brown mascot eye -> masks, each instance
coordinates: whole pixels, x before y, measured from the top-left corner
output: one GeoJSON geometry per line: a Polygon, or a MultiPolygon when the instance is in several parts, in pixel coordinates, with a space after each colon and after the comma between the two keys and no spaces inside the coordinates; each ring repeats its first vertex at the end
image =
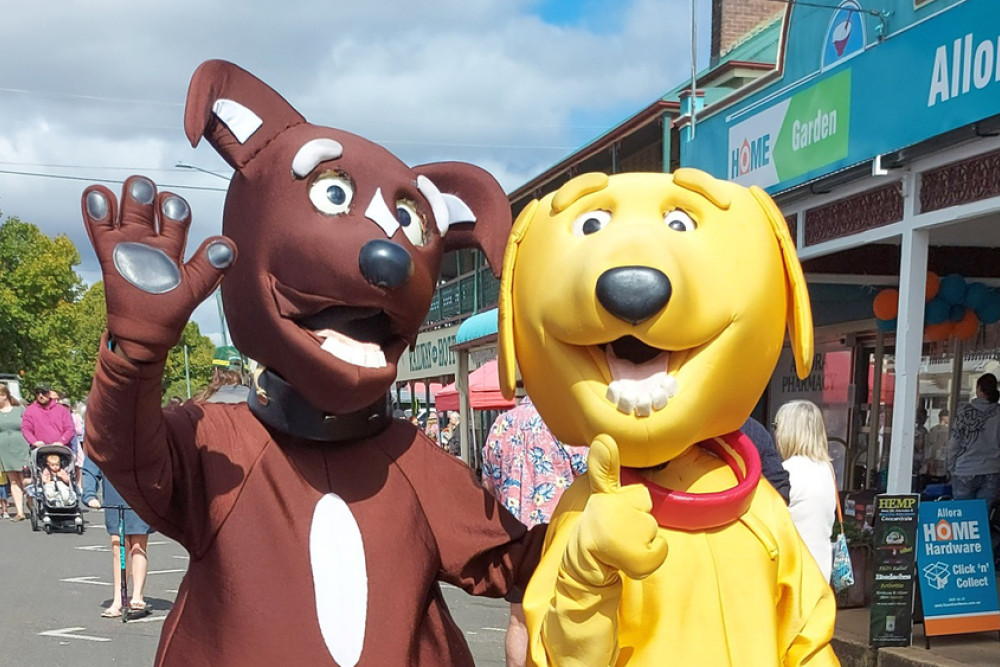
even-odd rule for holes
{"type": "Polygon", "coordinates": [[[415,246],[419,247],[424,246],[427,240],[426,236],[426,225],[414,202],[407,200],[398,200],[396,207],[396,214],[397,220],[408,240],[415,246]]]}
{"type": "Polygon", "coordinates": [[[317,211],[329,215],[339,215],[348,212],[354,193],[354,187],[349,177],[345,174],[337,172],[326,172],[317,178],[311,185],[309,191],[309,197],[313,206],[317,211]]]}

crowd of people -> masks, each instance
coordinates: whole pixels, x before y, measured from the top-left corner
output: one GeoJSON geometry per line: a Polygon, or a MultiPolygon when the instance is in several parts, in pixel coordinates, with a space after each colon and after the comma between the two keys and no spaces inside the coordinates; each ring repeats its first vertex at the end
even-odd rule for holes
{"type": "MultiPolygon", "coordinates": [[[[407,418],[410,423],[445,450],[456,456],[461,456],[461,439],[460,416],[458,411],[446,412],[447,417],[445,422],[434,409],[430,410],[425,417],[425,423],[421,423],[421,419],[417,414],[412,414],[407,418]],[[444,427],[440,425],[444,421],[444,427]]],[[[398,418],[404,418],[404,412],[397,410],[394,416],[398,418]]]]}
{"type": "MultiPolygon", "coordinates": [[[[149,606],[144,597],[148,561],[147,548],[151,527],[137,515],[104,476],[95,462],[87,457],[85,447],[85,402],[71,404],[66,395],[45,384],[37,384],[28,400],[19,400],[6,383],[0,383],[0,518],[17,522],[27,521],[31,502],[43,502],[49,507],[68,508],[83,505],[90,510],[104,512],[104,525],[110,539],[114,590],[119,591],[121,584],[120,551],[122,547],[119,523],[123,524],[127,573],[131,592],[128,608],[129,615],[149,613],[149,606]],[[40,487],[39,501],[34,501],[33,486],[36,482],[40,487]],[[53,446],[67,449],[51,451],[53,446]],[[33,469],[38,479],[31,478],[33,469]]],[[[210,384],[191,399],[197,402],[215,402],[236,403],[248,400],[249,381],[240,364],[227,363],[214,366],[210,384]]],[[[116,595],[100,615],[106,618],[120,618],[123,612],[121,598],[116,595]]],[[[167,407],[183,405],[184,398],[171,397],[167,407]]]]}

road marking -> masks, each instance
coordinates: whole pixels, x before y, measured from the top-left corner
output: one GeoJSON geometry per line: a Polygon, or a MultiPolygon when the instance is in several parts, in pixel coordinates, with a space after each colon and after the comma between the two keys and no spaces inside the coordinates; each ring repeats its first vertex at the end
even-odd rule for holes
{"type": "Polygon", "coordinates": [[[97,581],[98,577],[96,576],[83,576],[81,577],[64,578],[59,581],[69,583],[75,583],[112,586],[112,582],[97,581]]]}
{"type": "Polygon", "coordinates": [[[167,569],[169,570],[149,571],[146,573],[149,575],[163,574],[178,573],[183,573],[187,571],[186,569],[167,569]]]}
{"type": "Polygon", "coordinates": [[[127,623],[141,623],[156,622],[165,620],[166,616],[162,615],[156,616],[152,615],[146,617],[132,620],[128,620],[127,623]]]}
{"type": "Polygon", "coordinates": [[[165,589],[165,591],[163,592],[169,593],[176,594],[180,591],[173,589],[165,589]]]}
{"type": "Polygon", "coordinates": [[[93,545],[91,546],[80,546],[74,548],[82,551],[101,552],[110,552],[110,547],[106,545],[93,545]]]}
{"type": "Polygon", "coordinates": [[[68,628],[58,629],[39,633],[39,636],[48,636],[60,638],[78,639],[83,640],[101,642],[111,642],[112,638],[98,637],[85,635],[73,634],[74,632],[87,629],[84,627],[70,627],[68,628]]]}
{"type": "Polygon", "coordinates": [[[187,555],[173,555],[173,558],[176,559],[189,560],[190,557],[187,555]]]}
{"type": "Polygon", "coordinates": [[[148,541],[147,546],[167,545],[172,543],[166,541],[148,541]]]}

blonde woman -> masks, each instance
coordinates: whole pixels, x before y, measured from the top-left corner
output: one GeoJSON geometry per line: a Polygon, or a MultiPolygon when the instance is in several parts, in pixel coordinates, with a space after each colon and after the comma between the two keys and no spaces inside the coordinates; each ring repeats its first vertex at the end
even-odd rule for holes
{"type": "Polygon", "coordinates": [[[790,495],[789,510],[795,525],[826,580],[830,580],[832,565],[831,535],[836,511],[836,487],[828,449],[828,441],[821,411],[813,402],[798,400],[782,405],[775,418],[775,443],[783,459],[783,467],[788,471],[790,480],[790,495]]]}

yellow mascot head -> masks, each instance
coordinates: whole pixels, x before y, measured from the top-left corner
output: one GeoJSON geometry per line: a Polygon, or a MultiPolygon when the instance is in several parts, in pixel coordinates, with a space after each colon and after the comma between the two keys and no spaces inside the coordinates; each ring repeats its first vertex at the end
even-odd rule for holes
{"type": "Polygon", "coordinates": [[[805,281],[784,218],[766,192],[721,181],[695,169],[680,169],[674,173],[585,174],[572,179],[555,192],[528,204],[516,221],[505,253],[500,300],[500,376],[505,396],[513,396],[518,365],[526,389],[550,429],[563,442],[589,445],[598,434],[611,435],[621,446],[621,464],[631,467],[648,467],[666,462],[697,442],[737,430],[751,412],[774,370],[787,326],[800,377],[808,376],[812,360],[812,323],[805,281]]]}

